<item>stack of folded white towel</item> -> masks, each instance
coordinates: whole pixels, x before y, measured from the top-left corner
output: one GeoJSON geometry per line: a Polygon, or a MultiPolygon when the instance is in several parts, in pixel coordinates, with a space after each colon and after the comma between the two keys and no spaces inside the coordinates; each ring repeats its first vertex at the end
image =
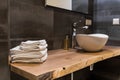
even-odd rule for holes
{"type": "Polygon", "coordinates": [[[24,42],[20,42],[22,43],[18,46],[14,48],[10,49],[10,53],[11,61],[12,63],[17,62],[33,63],[35,62],[38,63],[44,62],[47,58],[48,56],[47,51],[49,50],[47,49],[48,43],[47,45],[46,40],[41,40],[33,41],[29,40],[29,41],[24,42]]]}

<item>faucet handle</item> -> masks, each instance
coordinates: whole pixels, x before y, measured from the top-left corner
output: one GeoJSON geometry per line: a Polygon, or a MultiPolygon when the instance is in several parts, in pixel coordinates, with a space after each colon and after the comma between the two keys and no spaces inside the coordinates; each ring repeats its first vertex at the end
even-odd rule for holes
{"type": "Polygon", "coordinates": [[[76,30],[77,29],[73,28],[73,31],[76,32],[76,30]]]}
{"type": "Polygon", "coordinates": [[[73,25],[74,28],[76,28],[77,24],[77,22],[74,22],[73,25]]]}

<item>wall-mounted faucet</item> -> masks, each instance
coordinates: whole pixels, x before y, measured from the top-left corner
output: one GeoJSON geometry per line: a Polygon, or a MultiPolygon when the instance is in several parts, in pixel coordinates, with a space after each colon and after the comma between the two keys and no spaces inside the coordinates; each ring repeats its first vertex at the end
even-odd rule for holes
{"type": "Polygon", "coordinates": [[[86,29],[90,28],[87,26],[85,26],[81,27],[80,24],[82,21],[80,20],[78,21],[73,23],[73,25],[72,32],[73,30],[72,35],[72,48],[76,48],[77,46],[76,36],[77,32],[77,28],[86,29]]]}
{"type": "Polygon", "coordinates": [[[73,28],[72,41],[72,48],[75,48],[76,46],[76,38],[75,40],[76,34],[76,28],[73,28]]]}

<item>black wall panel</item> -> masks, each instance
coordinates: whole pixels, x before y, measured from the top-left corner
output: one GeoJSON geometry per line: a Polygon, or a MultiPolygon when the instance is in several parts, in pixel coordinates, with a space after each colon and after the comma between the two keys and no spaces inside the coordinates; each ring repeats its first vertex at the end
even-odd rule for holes
{"type": "Polygon", "coordinates": [[[1,74],[0,75],[0,80],[10,80],[9,70],[8,63],[8,46],[9,48],[8,43],[8,28],[9,30],[8,25],[8,1],[6,0],[0,0],[0,70],[1,74]]]}
{"type": "MultiPolygon", "coordinates": [[[[40,0],[42,1],[34,0],[11,0],[10,3],[10,39],[12,42],[15,41],[17,42],[18,41],[20,42],[24,40],[24,41],[29,39],[30,40],[46,39],[49,42],[53,41],[52,40],[53,34],[53,10],[51,9],[47,9],[43,6],[44,2],[44,1],[40,0]]],[[[50,50],[52,46],[49,46],[50,50]]],[[[47,44],[52,44],[50,43],[47,44]]]]}

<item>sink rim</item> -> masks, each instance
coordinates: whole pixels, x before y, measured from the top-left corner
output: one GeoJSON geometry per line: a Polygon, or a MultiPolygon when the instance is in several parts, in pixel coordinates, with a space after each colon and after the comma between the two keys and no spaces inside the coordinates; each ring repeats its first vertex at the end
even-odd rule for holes
{"type": "Polygon", "coordinates": [[[93,37],[104,38],[108,38],[110,37],[106,34],[96,33],[92,33],[94,34],[76,34],[76,36],[86,36],[89,37],[87,36],[93,37]]]}

